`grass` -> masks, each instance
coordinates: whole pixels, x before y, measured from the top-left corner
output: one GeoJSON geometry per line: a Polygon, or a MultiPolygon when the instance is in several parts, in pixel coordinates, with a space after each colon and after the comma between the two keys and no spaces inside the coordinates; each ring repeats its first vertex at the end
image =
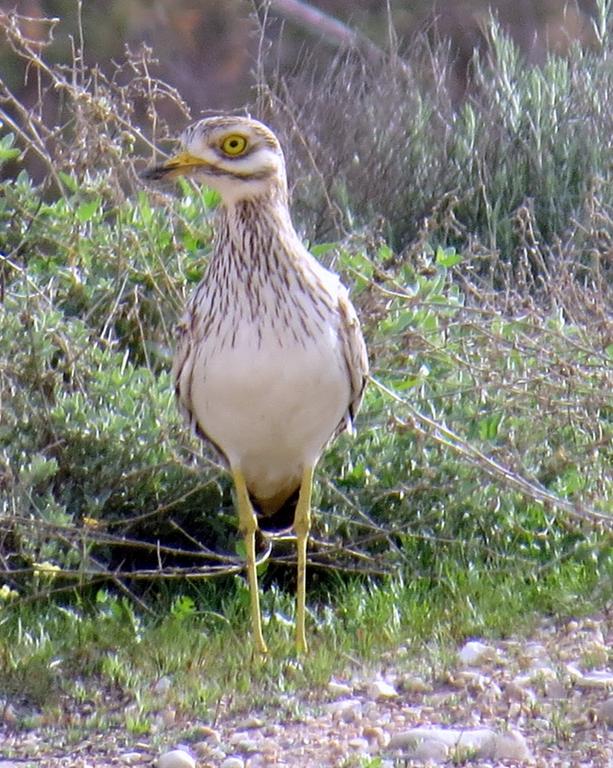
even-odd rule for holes
{"type": "Polygon", "coordinates": [[[292,629],[285,617],[292,614],[289,596],[270,590],[264,595],[265,630],[271,653],[265,661],[253,657],[243,641],[249,626],[246,586],[237,580],[234,594],[225,595],[227,612],[223,617],[211,614],[204,603],[182,596],[158,613],[156,620],[145,620],[130,601],[100,590],[93,605],[61,605],[55,602],[20,607],[2,617],[2,669],[0,686],[20,703],[28,702],[22,725],[51,724],[62,718],[62,704],[68,699],[77,707],[87,700],[89,714],[81,725],[95,730],[103,720],[107,727],[126,724],[124,706],[131,705],[127,728],[134,733],[151,730],[153,716],[161,711],[160,690],[165,708],[191,712],[210,722],[221,704],[235,712],[285,708],[292,693],[323,690],[331,676],[348,676],[366,666],[375,670],[388,663],[410,670],[425,671],[427,679],[440,680],[454,667],[454,650],[465,637],[507,637],[533,629],[541,612],[561,616],[587,614],[600,603],[593,589],[598,580],[595,568],[568,566],[553,578],[521,585],[516,578],[501,579],[459,571],[437,586],[391,579],[377,586],[353,580],[310,608],[312,647],[308,656],[299,660],[294,657],[292,629]],[[158,687],[161,679],[168,679],[168,686],[158,687]]]}
{"type": "MultiPolygon", "coordinates": [[[[305,232],[335,235],[311,249],[349,282],[367,334],[373,373],[354,439],[342,438],[324,455],[318,475],[308,601],[313,650],[299,661],[292,654],[294,547],[280,541],[261,573],[270,659],[257,661],[245,650],[249,607],[228,478],[217,461],[189,434],[176,411],[169,374],[175,320],[211,252],[216,196],[182,183],[172,197],[138,187],[135,157],[146,148],[147,127],[130,125],[131,99],[144,96],[138,62],[130,62],[137,82],[133,90],[48,65],[12,25],[6,34],[19,56],[35,63],[42,87],[62,91],[69,120],[65,132],[52,130],[41,106],[25,115],[2,89],[0,155],[7,177],[0,185],[0,385],[3,400],[0,427],[0,692],[18,703],[22,727],[60,723],[73,705],[83,712],[71,735],[106,724],[125,724],[134,736],[152,730],[160,704],[214,721],[219,711],[295,707],[297,691],[321,689],[330,677],[389,658],[440,677],[453,662],[453,649],[466,637],[528,632],[543,614],[562,618],[598,610],[611,599],[611,344],[609,307],[611,206],[607,149],[605,65],[612,45],[603,21],[599,47],[535,69],[525,63],[493,26],[491,60],[475,65],[476,95],[459,109],[415,80],[407,98],[406,72],[385,78],[386,92],[374,91],[375,73],[365,71],[358,103],[364,122],[340,152],[323,139],[347,134],[323,119],[340,120],[343,102],[330,79],[302,112],[278,83],[263,88],[295,161],[297,215],[305,232]],[[33,146],[48,175],[39,183],[21,166],[25,145],[33,146]],[[300,164],[300,137],[312,139],[311,166],[300,164]],[[162,697],[155,685],[167,677],[171,685],[162,697]],[[299,129],[292,134],[283,121],[293,115],[299,129]],[[324,165],[334,159],[334,185],[324,165]],[[101,140],[88,145],[92,124],[101,140]],[[392,111],[407,129],[385,119],[392,111]],[[381,189],[365,178],[389,180],[381,189]]],[[[357,82],[350,61],[338,83],[357,82]]]]}

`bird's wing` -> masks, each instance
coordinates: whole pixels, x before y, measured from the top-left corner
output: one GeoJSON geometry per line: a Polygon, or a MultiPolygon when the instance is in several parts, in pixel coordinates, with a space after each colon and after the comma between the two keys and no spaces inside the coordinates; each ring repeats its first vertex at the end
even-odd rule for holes
{"type": "Polygon", "coordinates": [[[349,298],[347,291],[343,286],[339,284],[338,307],[340,319],[339,330],[339,335],[350,384],[350,398],[347,414],[347,424],[340,424],[336,434],[346,428],[350,428],[361,404],[366,383],[369,367],[366,347],[357,314],[349,298]]]}
{"type": "Polygon", "coordinates": [[[205,432],[197,420],[194,412],[192,400],[192,378],[198,338],[194,338],[193,302],[191,300],[187,310],[176,329],[176,349],[173,361],[172,374],[176,395],[180,410],[196,435],[205,442],[210,444],[220,456],[223,461],[227,463],[227,459],[221,449],[205,432]]]}
{"type": "Polygon", "coordinates": [[[191,426],[195,428],[191,394],[191,382],[194,357],[193,352],[193,335],[191,329],[191,313],[189,309],[176,327],[176,347],[173,362],[172,374],[175,388],[175,392],[181,411],[191,426]]]}

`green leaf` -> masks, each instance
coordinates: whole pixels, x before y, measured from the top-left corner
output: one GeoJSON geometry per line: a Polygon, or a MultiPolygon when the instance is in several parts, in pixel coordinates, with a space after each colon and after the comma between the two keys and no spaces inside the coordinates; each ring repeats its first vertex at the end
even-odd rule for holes
{"type": "Polygon", "coordinates": [[[8,134],[0,139],[0,163],[8,161],[17,158],[22,152],[17,148],[13,147],[14,139],[14,134],[8,134]]]}
{"type": "Polygon", "coordinates": [[[100,203],[99,199],[95,199],[81,204],[76,210],[76,215],[80,222],[84,223],[92,219],[98,208],[100,203]]]}
{"type": "Polygon", "coordinates": [[[174,601],[170,612],[178,619],[182,620],[194,615],[196,607],[193,599],[186,595],[181,595],[174,601]]]}
{"type": "Polygon", "coordinates": [[[438,248],[436,254],[436,264],[446,268],[450,268],[456,265],[462,261],[462,255],[456,252],[454,248],[442,249],[444,248],[438,248]]]}
{"type": "Polygon", "coordinates": [[[325,242],[312,245],[309,249],[312,255],[318,257],[323,255],[327,253],[337,247],[337,244],[332,242],[325,242]]]}
{"type": "Polygon", "coordinates": [[[70,192],[76,193],[79,187],[76,179],[63,171],[59,171],[58,175],[62,182],[70,192]]]}
{"type": "Polygon", "coordinates": [[[478,427],[479,437],[483,440],[493,440],[497,437],[500,424],[502,420],[502,412],[492,414],[485,418],[480,420],[478,427]]]}

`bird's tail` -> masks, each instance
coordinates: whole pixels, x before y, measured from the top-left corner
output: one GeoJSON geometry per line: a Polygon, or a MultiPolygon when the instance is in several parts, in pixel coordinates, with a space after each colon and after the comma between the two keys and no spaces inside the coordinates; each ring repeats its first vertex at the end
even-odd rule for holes
{"type": "Polygon", "coordinates": [[[284,532],[290,529],[294,523],[295,512],[298,500],[300,488],[298,487],[278,506],[271,507],[265,506],[254,497],[250,495],[251,502],[258,518],[258,524],[260,529],[263,533],[274,534],[284,532]]]}

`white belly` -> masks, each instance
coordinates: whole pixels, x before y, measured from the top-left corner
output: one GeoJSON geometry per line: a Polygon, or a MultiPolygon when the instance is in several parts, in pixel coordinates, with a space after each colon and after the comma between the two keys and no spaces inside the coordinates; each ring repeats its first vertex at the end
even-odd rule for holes
{"type": "Polygon", "coordinates": [[[205,433],[223,452],[232,466],[242,470],[248,486],[258,499],[269,499],[283,491],[296,487],[306,466],[314,464],[347,410],[350,397],[349,382],[336,330],[331,327],[316,342],[308,338],[304,343],[285,341],[283,348],[271,328],[259,339],[255,328],[246,328],[236,337],[234,345],[221,348],[205,340],[199,348],[193,365],[191,383],[191,401],[196,418],[205,433]]]}

